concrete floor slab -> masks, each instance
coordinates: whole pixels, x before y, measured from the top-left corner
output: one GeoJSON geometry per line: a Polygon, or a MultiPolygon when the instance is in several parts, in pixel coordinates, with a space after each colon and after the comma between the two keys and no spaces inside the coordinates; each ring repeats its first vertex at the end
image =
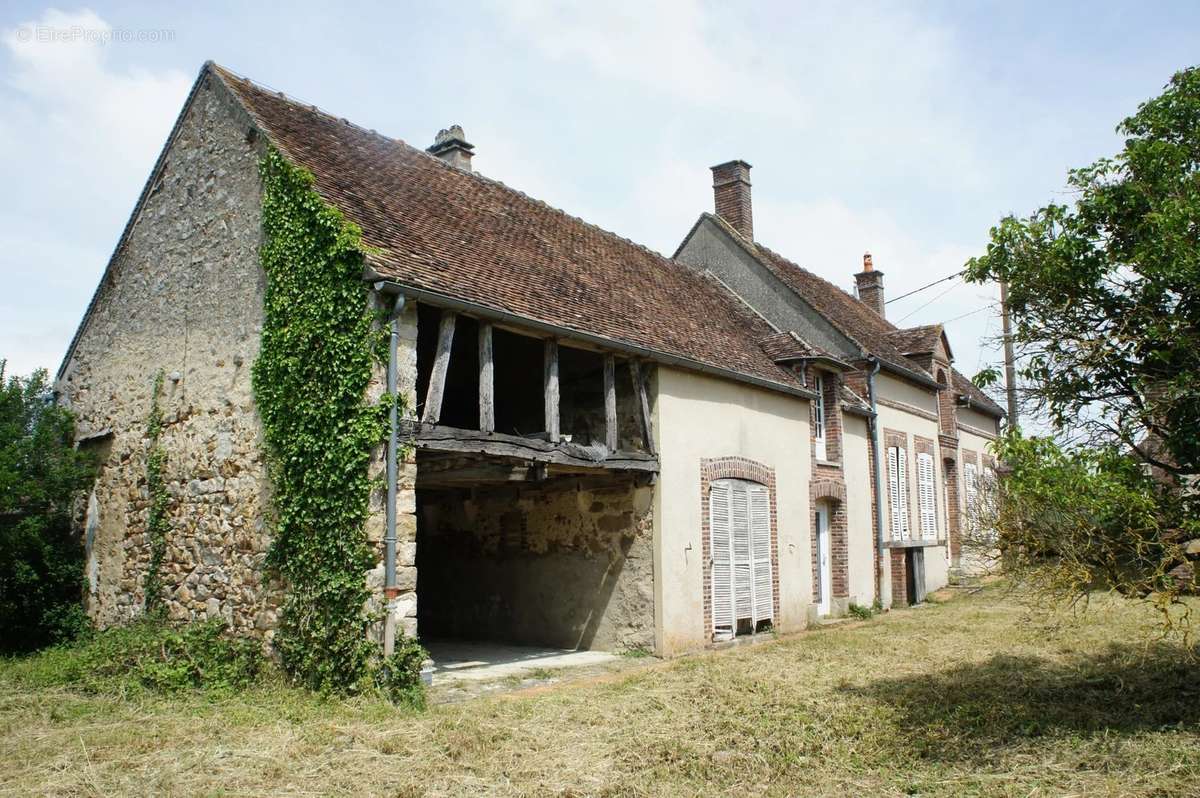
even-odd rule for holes
{"type": "Polygon", "coordinates": [[[599,665],[619,660],[618,655],[601,651],[574,650],[512,645],[482,641],[443,640],[423,642],[434,662],[433,685],[460,682],[482,682],[524,675],[536,670],[552,670],[599,665]]]}

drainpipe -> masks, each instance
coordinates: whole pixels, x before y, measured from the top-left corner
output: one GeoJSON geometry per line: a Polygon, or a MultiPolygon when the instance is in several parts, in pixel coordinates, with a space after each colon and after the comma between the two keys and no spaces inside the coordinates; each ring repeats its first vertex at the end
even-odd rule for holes
{"type": "MultiPolygon", "coordinates": [[[[396,582],[396,513],[397,499],[399,424],[397,403],[393,400],[389,415],[389,434],[386,456],[386,473],[387,485],[385,551],[385,578],[384,593],[387,603],[384,625],[383,656],[390,656],[394,650],[396,619],[396,600],[399,593],[396,582]]],[[[405,305],[404,294],[396,294],[390,320],[390,332],[389,353],[386,378],[387,392],[393,399],[397,396],[398,370],[398,348],[400,317],[405,305]]]]}
{"type": "Polygon", "coordinates": [[[877,357],[871,357],[872,368],[867,374],[866,383],[871,413],[869,420],[870,432],[872,439],[872,463],[876,492],[875,498],[876,510],[875,517],[877,532],[877,563],[875,578],[876,595],[882,605],[882,584],[883,562],[885,551],[885,531],[883,511],[883,491],[881,460],[881,438],[877,410],[874,378],[880,372],[881,363],[877,357]]]}

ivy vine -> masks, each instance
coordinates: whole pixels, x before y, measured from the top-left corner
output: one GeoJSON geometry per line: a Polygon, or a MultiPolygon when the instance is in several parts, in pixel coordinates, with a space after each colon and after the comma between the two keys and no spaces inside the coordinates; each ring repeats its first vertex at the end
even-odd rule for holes
{"type": "Polygon", "coordinates": [[[164,473],[166,453],[160,442],[163,420],[159,399],[163,384],[163,373],[161,369],[157,374],[153,385],[150,410],[147,422],[148,449],[146,471],[146,477],[149,502],[146,529],[150,553],[149,563],[144,578],[144,608],[147,615],[160,615],[164,611],[163,596],[162,564],[166,553],[167,534],[170,528],[168,517],[169,495],[165,484],[164,473]]]}
{"type": "Polygon", "coordinates": [[[388,403],[368,404],[364,398],[378,354],[386,351],[386,332],[376,321],[363,280],[363,248],[360,229],[315,193],[313,175],[289,162],[272,147],[260,162],[264,240],[260,259],[267,278],[261,350],[253,367],[253,391],[262,422],[274,502],[273,541],[268,560],[287,584],[275,641],[283,665],[295,680],[317,690],[353,691],[367,683],[378,647],[368,636],[366,571],[374,564],[365,529],[372,483],[367,472],[371,450],[385,438],[388,403]]]}

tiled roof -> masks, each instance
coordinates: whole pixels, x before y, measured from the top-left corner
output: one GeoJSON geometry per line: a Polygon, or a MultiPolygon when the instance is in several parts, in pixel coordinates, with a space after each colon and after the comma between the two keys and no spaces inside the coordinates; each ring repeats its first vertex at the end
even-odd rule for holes
{"type": "Polygon", "coordinates": [[[583,333],[796,390],[801,386],[794,374],[776,364],[757,342],[775,331],[715,281],[650,250],[560,211],[491,179],[451,167],[420,149],[356,126],[213,66],[268,138],[286,157],[313,173],[319,194],[362,228],[369,266],[385,278],[406,286],[555,327],[583,333]]]}
{"type": "MultiPolygon", "coordinates": [[[[807,270],[761,244],[747,242],[723,220],[713,214],[704,214],[725,230],[728,235],[767,268],[847,337],[894,369],[926,382],[933,381],[932,375],[906,357],[909,341],[906,333],[920,330],[919,336],[927,336],[931,328],[941,329],[940,324],[901,330],[844,290],[807,270]]],[[[968,396],[976,407],[996,416],[1003,415],[1003,409],[960,373],[952,369],[953,384],[959,393],[968,396]]]]}
{"type": "Polygon", "coordinates": [[[942,324],[934,324],[895,330],[888,334],[889,341],[900,351],[906,355],[931,353],[935,351],[943,331],[942,324]]]}

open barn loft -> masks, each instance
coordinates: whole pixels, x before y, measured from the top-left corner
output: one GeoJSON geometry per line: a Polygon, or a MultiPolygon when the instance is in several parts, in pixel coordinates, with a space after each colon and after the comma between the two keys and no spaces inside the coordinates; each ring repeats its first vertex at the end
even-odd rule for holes
{"type": "Polygon", "coordinates": [[[417,370],[418,419],[411,431],[417,462],[418,567],[419,623],[424,639],[479,639],[574,648],[650,644],[653,630],[652,590],[634,584],[635,569],[646,586],[654,584],[650,540],[652,483],[659,467],[652,443],[646,370],[639,362],[599,350],[536,337],[447,310],[421,304],[418,313],[417,370]],[[647,640],[628,640],[642,629],[647,640]]]}

